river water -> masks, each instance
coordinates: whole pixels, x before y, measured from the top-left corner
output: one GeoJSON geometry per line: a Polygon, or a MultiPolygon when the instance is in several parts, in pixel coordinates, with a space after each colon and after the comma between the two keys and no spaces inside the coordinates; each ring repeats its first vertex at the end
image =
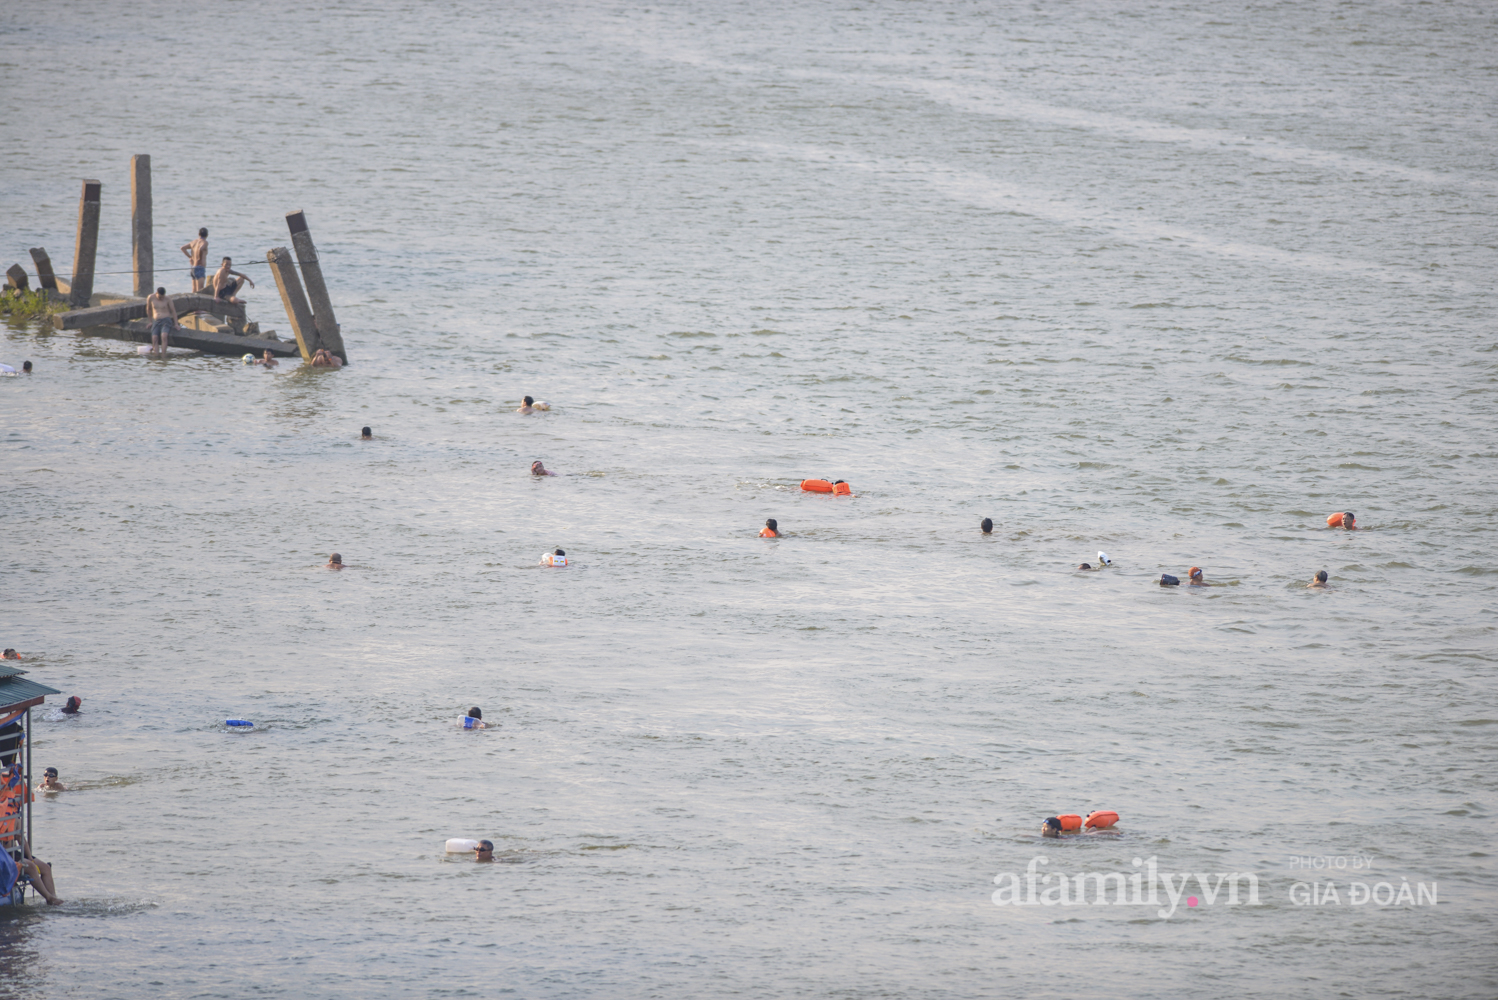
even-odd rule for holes
{"type": "Polygon", "coordinates": [[[63,908],[35,904],[0,926],[0,989],[43,997],[585,997],[1442,996],[1498,995],[1498,706],[1498,353],[1495,8],[1487,4],[756,4],[32,3],[0,14],[0,265],[42,245],[68,271],[80,179],[104,182],[99,290],[129,288],[129,155],[153,155],[158,281],[186,290],[178,249],[200,227],[255,280],[250,317],[288,334],[263,254],[287,241],[282,215],[305,208],[354,364],[341,371],[251,368],[226,358],[139,359],[125,344],[16,323],[0,327],[0,360],[37,374],[0,380],[0,644],[20,649],[33,678],[85,699],[81,718],[40,715],[34,753],[73,789],[37,803],[36,852],[55,864],[63,908]],[[1259,904],[1141,905],[996,905],[990,896],[1037,858],[1041,873],[1253,873],[1259,904]],[[1043,842],[1044,816],[1117,809],[1119,834],[1043,842]],[[1433,887],[1438,902],[1353,903],[1352,882],[1433,887]],[[501,864],[441,851],[456,836],[493,838],[501,864]],[[848,479],[853,499],[800,493],[801,478],[848,479]],[[1295,883],[1332,880],[1338,898],[1306,905],[1295,883]],[[453,721],[475,703],[497,728],[462,733],[453,721]],[[1197,564],[1211,587],[1160,588],[1197,564]],[[1351,509],[1361,531],[1327,530],[1327,513],[1351,509]],[[553,403],[544,415],[512,413],[525,393],[553,403]],[[558,545],[574,565],[535,568],[558,545]],[[786,537],[754,537],[769,516],[786,537]]]}

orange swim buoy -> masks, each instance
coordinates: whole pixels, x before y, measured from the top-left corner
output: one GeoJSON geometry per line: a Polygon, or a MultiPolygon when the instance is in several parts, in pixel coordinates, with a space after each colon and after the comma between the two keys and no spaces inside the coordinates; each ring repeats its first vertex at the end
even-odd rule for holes
{"type": "Polygon", "coordinates": [[[833,484],[829,481],[817,479],[808,479],[801,482],[800,486],[803,491],[819,493],[833,493],[833,484]]]}
{"type": "Polygon", "coordinates": [[[1095,811],[1089,814],[1084,824],[1086,828],[1102,830],[1110,828],[1119,822],[1119,816],[1116,811],[1106,810],[1102,811],[1095,811]]]}
{"type": "Polygon", "coordinates": [[[1328,527],[1341,527],[1343,520],[1343,512],[1337,512],[1329,515],[1326,521],[1328,527]]]}
{"type": "Polygon", "coordinates": [[[851,486],[843,481],[834,482],[832,491],[834,495],[845,496],[851,496],[851,486]]]}
{"type": "Polygon", "coordinates": [[[1063,814],[1056,817],[1061,822],[1061,830],[1064,832],[1075,832],[1082,829],[1083,821],[1082,816],[1075,814],[1063,814]]]}
{"type": "Polygon", "coordinates": [[[759,534],[759,537],[764,538],[776,538],[780,537],[779,532],[765,526],[759,534]]]}

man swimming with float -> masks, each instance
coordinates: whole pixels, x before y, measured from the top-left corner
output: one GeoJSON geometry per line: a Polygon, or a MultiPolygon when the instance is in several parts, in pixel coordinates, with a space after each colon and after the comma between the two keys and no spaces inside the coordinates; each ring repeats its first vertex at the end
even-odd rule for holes
{"type": "Polygon", "coordinates": [[[764,538],[779,538],[780,534],[778,531],[778,524],[777,520],[773,518],[768,518],[765,523],[765,527],[759,532],[759,537],[764,538]]]}
{"type": "Polygon", "coordinates": [[[1357,530],[1355,522],[1356,518],[1355,514],[1351,512],[1336,512],[1327,517],[1327,527],[1341,527],[1347,530],[1357,530]]]}
{"type": "Polygon", "coordinates": [[[1307,589],[1329,589],[1328,584],[1328,572],[1324,569],[1317,572],[1312,582],[1307,585],[1307,589]]]}

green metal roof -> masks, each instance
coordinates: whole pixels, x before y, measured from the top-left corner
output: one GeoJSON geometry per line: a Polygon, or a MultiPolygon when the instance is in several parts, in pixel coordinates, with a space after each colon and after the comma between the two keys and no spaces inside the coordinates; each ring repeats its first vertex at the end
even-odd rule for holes
{"type": "Polygon", "coordinates": [[[18,676],[25,671],[13,671],[7,676],[0,676],[0,714],[16,707],[49,695],[62,694],[60,690],[18,676]]]}
{"type": "Polygon", "coordinates": [[[0,679],[7,678],[19,674],[23,674],[28,672],[23,668],[10,665],[15,661],[7,661],[5,662],[0,662],[0,679]]]}

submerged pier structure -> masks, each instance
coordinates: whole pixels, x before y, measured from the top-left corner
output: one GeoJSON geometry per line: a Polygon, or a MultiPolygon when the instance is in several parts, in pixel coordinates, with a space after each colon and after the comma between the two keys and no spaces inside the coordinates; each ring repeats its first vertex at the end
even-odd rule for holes
{"type": "MultiPolygon", "coordinates": [[[[325,349],[347,364],[348,357],[303,210],[286,214],[294,254],[283,246],[266,253],[295,339],[282,339],[247,318],[244,305],[217,298],[210,290],[172,294],[179,325],[170,335],[171,345],[217,355],[238,356],[248,353],[286,357],[299,355],[310,364],[318,350],[325,349]]],[[[150,155],[140,153],[131,159],[132,294],[95,293],[94,286],[103,185],[98,179],[83,180],[71,278],[57,276],[46,249],[30,248],[39,290],[45,290],[56,301],[66,301],[70,308],[51,317],[53,328],[145,344],[151,341],[146,299],[155,289],[150,155]]],[[[28,291],[30,275],[19,263],[6,270],[8,288],[28,291]]]]}

